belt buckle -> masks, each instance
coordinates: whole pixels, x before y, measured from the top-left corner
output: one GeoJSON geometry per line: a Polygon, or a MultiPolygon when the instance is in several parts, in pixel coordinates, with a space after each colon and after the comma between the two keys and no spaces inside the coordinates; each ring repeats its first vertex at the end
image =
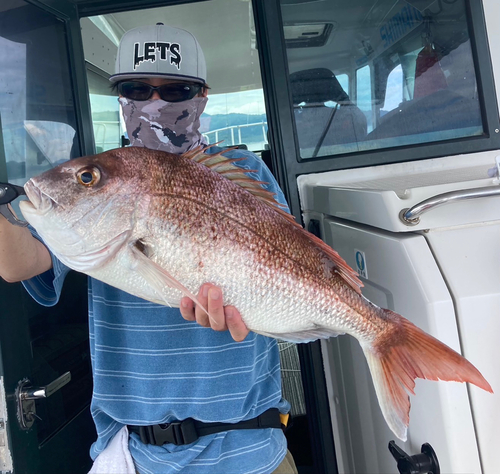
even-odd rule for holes
{"type": "Polygon", "coordinates": [[[199,438],[195,425],[194,420],[190,418],[185,420],[164,424],[154,425],[152,431],[153,438],[152,441],[154,445],[161,446],[166,443],[171,443],[177,445],[182,445],[189,444],[195,441],[199,438]]]}

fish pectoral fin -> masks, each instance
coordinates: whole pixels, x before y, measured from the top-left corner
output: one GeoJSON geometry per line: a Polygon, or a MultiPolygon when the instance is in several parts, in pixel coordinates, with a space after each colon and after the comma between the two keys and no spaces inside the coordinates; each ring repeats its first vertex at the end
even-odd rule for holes
{"type": "Polygon", "coordinates": [[[142,241],[137,241],[130,244],[131,251],[135,259],[135,269],[158,294],[163,301],[169,306],[179,307],[180,301],[174,303],[166,298],[163,291],[166,286],[172,288],[179,290],[185,296],[187,296],[195,302],[208,316],[212,322],[216,322],[204,306],[200,304],[196,296],[192,293],[174,277],[163,268],[151,260],[147,255],[146,250],[142,241]]]}
{"type": "Polygon", "coordinates": [[[346,333],[335,331],[329,328],[320,326],[316,326],[309,329],[297,332],[283,333],[269,333],[258,331],[253,331],[253,332],[266,336],[289,342],[298,343],[305,343],[317,340],[318,339],[327,339],[331,337],[335,337],[346,333]]]}
{"type": "Polygon", "coordinates": [[[94,271],[102,267],[115,257],[116,254],[123,245],[125,245],[130,236],[130,232],[126,231],[114,237],[101,247],[75,255],[64,255],[54,251],[54,253],[61,262],[70,268],[76,271],[85,273],[90,271],[94,271]]]}

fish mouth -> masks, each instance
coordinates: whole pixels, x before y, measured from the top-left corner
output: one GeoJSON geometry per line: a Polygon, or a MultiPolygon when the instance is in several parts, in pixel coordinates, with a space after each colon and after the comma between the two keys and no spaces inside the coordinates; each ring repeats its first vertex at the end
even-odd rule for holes
{"type": "Polygon", "coordinates": [[[30,179],[24,186],[25,193],[29,200],[30,201],[24,201],[25,205],[31,205],[37,211],[41,214],[45,214],[49,212],[53,207],[55,203],[53,199],[39,189],[39,187],[30,179]]]}

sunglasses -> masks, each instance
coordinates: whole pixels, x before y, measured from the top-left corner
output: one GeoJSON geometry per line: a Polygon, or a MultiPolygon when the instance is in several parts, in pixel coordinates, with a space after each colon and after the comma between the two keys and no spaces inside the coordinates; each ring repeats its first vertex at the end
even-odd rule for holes
{"type": "Polygon", "coordinates": [[[138,81],[127,81],[118,84],[118,90],[121,95],[126,98],[139,101],[144,101],[150,99],[154,92],[157,91],[162,100],[169,102],[180,102],[192,99],[199,93],[203,86],[201,84],[181,83],[172,83],[159,86],[154,86],[138,81]]]}

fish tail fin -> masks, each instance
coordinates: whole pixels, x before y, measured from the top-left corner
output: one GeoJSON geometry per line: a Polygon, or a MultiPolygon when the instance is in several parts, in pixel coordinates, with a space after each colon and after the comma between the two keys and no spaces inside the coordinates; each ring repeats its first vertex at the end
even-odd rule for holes
{"type": "Polygon", "coordinates": [[[377,338],[370,344],[361,344],[371,372],[376,392],[383,415],[390,428],[401,440],[405,441],[409,420],[410,400],[407,391],[414,394],[415,378],[449,381],[469,382],[489,392],[493,393],[491,386],[474,366],[459,354],[438,340],[423,331],[401,316],[389,310],[383,310],[386,318],[394,322],[394,330],[386,332],[377,338]]]}

